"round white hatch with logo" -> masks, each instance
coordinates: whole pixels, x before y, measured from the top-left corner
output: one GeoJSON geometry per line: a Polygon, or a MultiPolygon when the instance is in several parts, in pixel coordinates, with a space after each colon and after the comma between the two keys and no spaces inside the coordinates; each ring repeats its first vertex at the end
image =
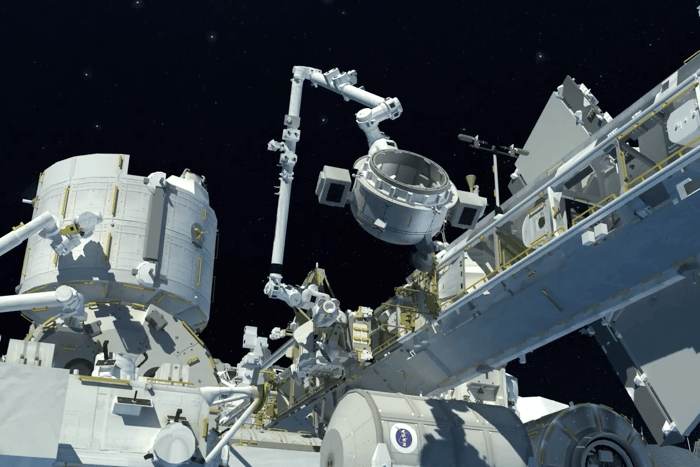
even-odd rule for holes
{"type": "Polygon", "coordinates": [[[413,452],[417,449],[418,443],[417,435],[414,427],[401,423],[395,423],[391,429],[391,443],[394,449],[399,452],[408,454],[413,452]]]}

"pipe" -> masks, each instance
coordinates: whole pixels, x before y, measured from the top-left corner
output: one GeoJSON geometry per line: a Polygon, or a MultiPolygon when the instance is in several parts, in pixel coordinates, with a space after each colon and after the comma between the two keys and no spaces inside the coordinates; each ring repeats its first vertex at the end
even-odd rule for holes
{"type": "Polygon", "coordinates": [[[296,341],[292,338],[291,338],[286,342],[278,349],[266,360],[262,363],[261,370],[266,370],[274,364],[280,359],[285,356],[287,350],[295,345],[296,341]]]}
{"type": "Polygon", "coordinates": [[[224,446],[226,446],[236,432],[244,423],[253,412],[253,411],[257,406],[261,399],[259,394],[256,388],[252,388],[255,392],[255,397],[250,405],[242,415],[240,415],[238,419],[228,432],[225,433],[215,447],[207,455],[205,459],[205,465],[209,465],[216,456],[220,453],[224,446]]]}
{"type": "Polygon", "coordinates": [[[58,235],[60,241],[62,238],[51,213],[47,211],[26,224],[8,233],[0,238],[0,256],[6,253],[20,244],[34,234],[38,233],[43,230],[46,230],[47,236],[51,238],[58,235]]]}
{"type": "Polygon", "coordinates": [[[278,206],[276,218],[275,232],[273,244],[273,250],[271,259],[272,267],[272,274],[276,273],[281,275],[281,268],[283,264],[287,225],[288,221],[292,179],[293,175],[293,165],[289,173],[289,179],[285,181],[285,168],[283,167],[280,179],[278,206]]]}
{"type": "Polygon", "coordinates": [[[210,405],[217,405],[232,402],[249,398],[249,396],[244,394],[235,394],[231,396],[230,397],[212,402],[210,405]]]}
{"type": "Polygon", "coordinates": [[[84,301],[83,296],[74,289],[67,286],[59,286],[55,291],[6,296],[0,297],[0,313],[25,310],[34,308],[55,307],[60,306],[78,313],[83,312],[84,301]]]}
{"type": "Polygon", "coordinates": [[[384,102],[383,98],[367,91],[346,83],[347,84],[342,84],[337,88],[328,83],[324,74],[319,70],[315,70],[310,73],[309,80],[314,84],[342,95],[347,99],[352,100],[368,107],[373,108],[384,102]]]}
{"type": "MultiPolygon", "coordinates": [[[[287,149],[280,157],[280,164],[282,168],[280,174],[280,180],[275,230],[271,263],[271,273],[281,275],[283,262],[291,193],[291,189],[294,173],[294,167],[296,163],[296,141],[292,139],[285,139],[284,143],[287,149]]],[[[295,69],[295,73],[291,86],[288,116],[293,117],[299,117],[303,87],[303,76],[297,74],[295,69]]],[[[288,123],[287,129],[294,128],[294,124],[288,123]]]]}
{"type": "Polygon", "coordinates": [[[495,204],[497,208],[500,208],[500,199],[499,190],[498,175],[497,158],[496,154],[493,154],[493,170],[494,176],[495,186],[494,190],[495,204]]]}
{"type": "Polygon", "coordinates": [[[214,400],[219,396],[231,394],[242,394],[249,398],[256,397],[258,393],[257,388],[252,386],[238,387],[232,385],[223,380],[222,382],[226,387],[203,387],[199,389],[206,402],[210,405],[212,405],[214,400]]]}

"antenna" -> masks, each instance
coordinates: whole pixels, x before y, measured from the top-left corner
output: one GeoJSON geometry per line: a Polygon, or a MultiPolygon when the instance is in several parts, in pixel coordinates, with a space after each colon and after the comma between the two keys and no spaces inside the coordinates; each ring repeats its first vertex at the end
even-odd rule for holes
{"type": "Polygon", "coordinates": [[[529,155],[529,151],[516,147],[512,144],[509,146],[498,146],[479,139],[479,136],[474,137],[467,135],[459,134],[458,139],[467,143],[473,148],[487,151],[498,154],[504,155],[515,158],[519,156],[525,156],[529,155]]]}
{"type": "Polygon", "coordinates": [[[499,185],[498,181],[498,177],[497,158],[496,154],[493,154],[493,168],[492,166],[494,177],[494,193],[496,209],[498,210],[500,207],[499,185]]]}
{"type": "MultiPolygon", "coordinates": [[[[474,193],[475,183],[476,177],[474,174],[470,174],[466,176],[466,180],[467,182],[471,193],[474,193]]],[[[477,189],[478,191],[478,187],[477,185],[477,189]]]]}

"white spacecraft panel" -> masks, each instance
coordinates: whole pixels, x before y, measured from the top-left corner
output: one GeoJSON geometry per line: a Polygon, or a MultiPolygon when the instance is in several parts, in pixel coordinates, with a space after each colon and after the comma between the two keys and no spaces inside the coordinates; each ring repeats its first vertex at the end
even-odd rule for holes
{"type": "Polygon", "coordinates": [[[520,419],[524,423],[540,418],[546,415],[558,412],[568,407],[568,405],[539,396],[525,397],[517,397],[516,406],[520,419]]]}
{"type": "Polygon", "coordinates": [[[54,343],[10,339],[5,362],[31,366],[52,367],[55,345],[54,343]]]}
{"type": "MultiPolygon", "coordinates": [[[[183,319],[195,330],[200,331],[208,322],[210,305],[217,226],[216,215],[209,205],[207,192],[191,173],[187,178],[172,176],[167,179],[167,190],[152,193],[142,177],[127,174],[128,156],[112,154],[95,154],[75,157],[55,164],[46,170],[40,180],[35,201],[34,217],[48,211],[56,217],[60,229],[72,222],[73,218],[86,211],[103,214],[103,222],[97,225],[92,236],[84,240],[66,257],[57,256],[45,239],[35,236],[28,241],[19,294],[68,283],[84,295],[86,302],[112,300],[143,304],[160,298],[159,306],[183,319]],[[146,251],[149,244],[155,244],[155,248],[146,251]],[[150,277],[150,282],[144,282],[143,277],[150,277]]],[[[50,311],[31,314],[30,318],[42,322],[50,316],[50,311]]]]}
{"type": "Polygon", "coordinates": [[[199,183],[174,176],[170,176],[167,180],[169,185],[165,216],[165,230],[160,274],[166,276],[168,291],[198,306],[208,318],[212,287],[212,281],[217,229],[217,217],[208,203],[208,195],[199,183]]]}
{"type": "MultiPolygon", "coordinates": [[[[700,298],[700,285],[692,283],[692,278],[682,280],[627,308],[615,318],[610,332],[597,332],[596,336],[605,349],[619,341],[640,374],[644,374],[648,385],[665,411],[669,414],[683,436],[688,436],[700,420],[700,375],[697,370],[700,366],[700,333],[700,317],[696,311],[700,298]]],[[[661,427],[650,423],[657,418],[653,412],[647,412],[640,407],[640,411],[651,431],[659,433],[661,427]]],[[[616,371],[624,379],[628,368],[621,368],[613,361],[616,371]]],[[[650,409],[660,410],[653,405],[650,409]]]]}
{"type": "MultiPolygon", "coordinates": [[[[109,248],[108,262],[109,272],[114,275],[114,280],[137,287],[141,285],[131,271],[144,261],[143,252],[144,238],[148,220],[148,211],[151,195],[143,181],[143,177],[127,175],[119,178],[110,194],[114,204],[105,217],[104,227],[107,232],[112,234],[112,240],[111,245],[105,245],[105,252],[109,248]]],[[[118,292],[111,291],[110,295],[115,294],[118,299],[118,292]]]]}
{"type": "Polygon", "coordinates": [[[528,156],[518,158],[515,164],[526,183],[530,184],[538,177],[548,170],[552,168],[574,148],[590,135],[585,127],[576,123],[576,118],[564,102],[556,96],[556,92],[552,94],[523,148],[530,152],[528,156]]]}
{"type": "Polygon", "coordinates": [[[380,456],[387,450],[393,465],[413,466],[426,465],[465,465],[487,461],[489,465],[496,467],[508,467],[527,466],[532,453],[532,448],[522,423],[512,411],[504,407],[403,395],[399,394],[359,390],[347,393],[339,403],[330,421],[321,449],[321,465],[365,466],[372,465],[373,458],[380,456]]]}
{"type": "MultiPolygon", "coordinates": [[[[144,460],[144,453],[154,450],[158,452],[158,440],[163,438],[178,439],[183,438],[180,434],[171,432],[173,425],[180,426],[182,421],[187,421],[191,428],[187,428],[189,436],[196,437],[202,447],[203,420],[208,419],[209,407],[197,389],[153,383],[150,390],[141,382],[128,383],[115,379],[113,384],[106,379],[91,380],[70,375],[68,380],[65,407],[62,403],[59,408],[64,412],[60,439],[61,447],[56,458],[57,462],[104,465],[113,465],[117,457],[125,465],[143,466],[152,465],[152,461],[144,460]],[[142,398],[144,403],[138,416],[119,413],[114,401],[132,399],[136,397],[142,398]],[[180,423],[173,421],[181,408],[180,423]]],[[[169,453],[168,446],[160,445],[164,454],[169,453]]],[[[192,439],[185,435],[184,439],[188,442],[192,439]]]]}
{"type": "Polygon", "coordinates": [[[684,146],[700,138],[700,118],[698,106],[698,101],[695,99],[690,99],[671,113],[667,122],[667,127],[668,137],[671,142],[684,146]]]}
{"type": "Polygon", "coordinates": [[[668,157],[668,150],[666,144],[666,140],[667,134],[663,125],[657,125],[638,137],[639,151],[653,161],[657,163],[668,157]]]}
{"type": "Polygon", "coordinates": [[[228,467],[249,467],[254,466],[277,467],[306,467],[320,465],[320,454],[317,452],[299,451],[291,449],[283,449],[259,447],[241,446],[231,446],[228,456],[228,467]]]}
{"type": "Polygon", "coordinates": [[[466,251],[454,257],[454,260],[447,264],[441,265],[437,272],[439,299],[445,299],[455,295],[478,281],[484,277],[485,273],[478,264],[470,258],[466,251]]]}
{"type": "Polygon", "coordinates": [[[78,179],[83,178],[117,177],[127,173],[128,169],[130,156],[127,154],[109,154],[98,153],[86,155],[76,156],[63,160],[57,162],[44,171],[42,176],[40,176],[40,185],[52,186],[72,178],[78,179]]]}
{"type": "Polygon", "coordinates": [[[67,370],[5,363],[0,363],[0,439],[0,465],[13,465],[37,467],[49,467],[53,465],[57,455],[69,374],[67,370]]]}
{"type": "Polygon", "coordinates": [[[198,181],[203,181],[203,179],[186,169],[183,175],[185,176],[178,176],[172,175],[167,178],[167,181],[172,187],[176,187],[193,195],[199,201],[209,202],[209,197],[208,193],[198,181]]]}
{"type": "MultiPolygon", "coordinates": [[[[40,178],[35,203],[34,217],[48,211],[54,215],[60,228],[71,222],[73,217],[87,210],[102,213],[105,218],[111,217],[118,190],[117,181],[129,156],[110,154],[94,154],[87,156],[79,156],[58,162],[47,169],[40,178]]],[[[105,222],[97,226],[94,236],[84,241],[71,254],[64,258],[57,257],[46,240],[39,237],[31,237],[28,242],[26,257],[20,284],[20,293],[51,283],[55,284],[95,278],[104,274],[108,268],[106,255],[109,249],[106,243],[109,224],[105,222]],[[102,250],[100,254],[94,250],[102,250]]]]}
{"type": "Polygon", "coordinates": [[[546,191],[547,196],[542,199],[540,203],[527,213],[522,228],[522,241],[526,247],[537,247],[542,245],[549,236],[557,236],[566,230],[567,220],[565,212],[562,210],[560,205],[561,197],[560,193],[555,194],[549,187],[546,191]],[[551,213],[555,215],[548,215],[551,213]]]}

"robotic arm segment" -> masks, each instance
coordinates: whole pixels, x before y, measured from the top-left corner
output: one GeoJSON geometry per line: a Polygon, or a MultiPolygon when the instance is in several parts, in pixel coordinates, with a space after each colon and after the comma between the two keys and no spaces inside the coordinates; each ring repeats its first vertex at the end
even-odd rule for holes
{"type": "Polygon", "coordinates": [[[59,314],[61,318],[74,318],[77,320],[86,320],[87,316],[84,310],[84,297],[73,288],[66,286],[59,286],[55,291],[16,295],[0,297],[0,313],[24,310],[35,308],[54,307],[61,306],[63,311],[59,314]]]}
{"type": "Polygon", "coordinates": [[[356,121],[361,130],[365,132],[370,148],[378,140],[387,138],[385,134],[378,129],[378,124],[387,119],[395,120],[401,115],[403,110],[400,101],[396,98],[387,98],[372,109],[367,108],[363,109],[356,113],[356,121]]]}
{"type": "Polygon", "coordinates": [[[17,246],[30,237],[35,234],[39,234],[44,237],[50,239],[54,242],[60,243],[63,239],[54,219],[50,212],[46,212],[26,224],[22,224],[5,235],[0,238],[0,256],[17,246]]]}
{"type": "Polygon", "coordinates": [[[270,274],[267,284],[265,285],[264,292],[268,297],[281,300],[288,304],[290,307],[299,306],[302,301],[302,296],[300,288],[283,284],[281,281],[281,275],[277,274],[270,274]]]}

